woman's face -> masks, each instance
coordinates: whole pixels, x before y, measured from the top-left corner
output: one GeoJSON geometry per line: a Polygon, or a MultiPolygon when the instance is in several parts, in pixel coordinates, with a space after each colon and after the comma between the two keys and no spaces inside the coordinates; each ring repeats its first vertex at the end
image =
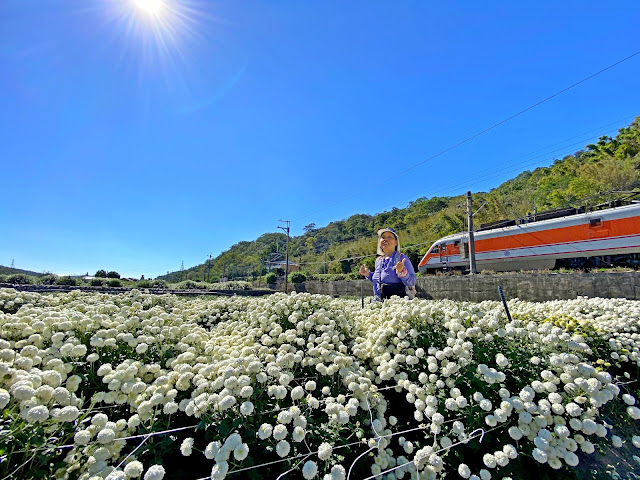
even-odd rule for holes
{"type": "Polygon", "coordinates": [[[382,250],[385,254],[394,252],[398,242],[397,242],[396,238],[392,233],[388,232],[384,232],[381,236],[379,242],[380,246],[382,250]]]}

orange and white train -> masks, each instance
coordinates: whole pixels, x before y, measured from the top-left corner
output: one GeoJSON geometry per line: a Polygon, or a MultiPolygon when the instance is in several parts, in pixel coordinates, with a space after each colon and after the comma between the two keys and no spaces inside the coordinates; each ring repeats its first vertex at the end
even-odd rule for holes
{"type": "MultiPolygon", "coordinates": [[[[475,253],[477,270],[507,271],[537,269],[570,268],[585,268],[618,265],[640,267],[640,201],[627,205],[586,212],[584,208],[549,212],[516,221],[495,222],[484,229],[474,232],[475,253]]],[[[431,246],[417,267],[421,273],[446,269],[456,269],[465,270],[469,268],[469,234],[465,232],[450,235],[439,239],[431,246]]]]}

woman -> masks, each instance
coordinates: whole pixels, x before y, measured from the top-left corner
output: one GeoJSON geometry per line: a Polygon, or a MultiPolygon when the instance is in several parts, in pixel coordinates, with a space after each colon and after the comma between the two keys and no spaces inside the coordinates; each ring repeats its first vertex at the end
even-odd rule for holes
{"type": "Polygon", "coordinates": [[[411,263],[407,256],[399,252],[399,243],[397,233],[392,228],[385,228],[378,231],[378,245],[377,252],[380,256],[376,259],[374,272],[370,271],[366,265],[361,266],[359,273],[372,282],[376,301],[380,301],[395,295],[402,297],[407,296],[413,298],[416,292],[415,288],[416,280],[415,272],[411,263]]]}

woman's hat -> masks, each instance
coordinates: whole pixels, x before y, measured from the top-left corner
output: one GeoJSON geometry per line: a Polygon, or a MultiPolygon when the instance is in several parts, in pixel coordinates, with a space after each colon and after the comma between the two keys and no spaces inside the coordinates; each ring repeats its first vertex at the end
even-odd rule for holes
{"type": "Polygon", "coordinates": [[[390,228],[384,228],[377,231],[379,240],[378,241],[377,251],[378,255],[384,255],[384,253],[381,248],[380,245],[380,237],[381,237],[383,233],[388,232],[392,233],[397,241],[396,250],[397,251],[401,250],[400,249],[399,239],[397,234],[394,229],[390,228]]]}

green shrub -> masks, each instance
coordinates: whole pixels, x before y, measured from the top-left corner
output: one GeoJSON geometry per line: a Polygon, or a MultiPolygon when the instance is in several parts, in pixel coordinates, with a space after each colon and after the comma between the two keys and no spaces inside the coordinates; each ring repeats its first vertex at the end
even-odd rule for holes
{"type": "Polygon", "coordinates": [[[227,282],[220,282],[209,284],[209,289],[228,290],[250,290],[252,287],[251,283],[244,281],[229,281],[227,282]]]}
{"type": "Polygon", "coordinates": [[[95,279],[91,279],[90,284],[92,286],[103,286],[103,281],[99,278],[93,278],[95,279]]]}
{"type": "Polygon", "coordinates": [[[25,285],[32,284],[34,283],[32,277],[29,276],[25,274],[13,274],[6,277],[6,283],[9,283],[15,285],[25,285]]]}
{"type": "Polygon", "coordinates": [[[135,284],[139,288],[166,288],[166,283],[165,281],[160,279],[158,280],[141,279],[135,284]]]}
{"type": "Polygon", "coordinates": [[[111,287],[120,287],[122,286],[122,282],[118,279],[116,278],[112,278],[108,281],[108,285],[111,287]]]}
{"type": "Polygon", "coordinates": [[[290,282],[295,284],[302,283],[306,281],[306,276],[304,273],[300,272],[292,272],[289,276],[289,280],[290,282]]]}
{"type": "Polygon", "coordinates": [[[77,286],[78,282],[77,278],[69,276],[65,276],[67,277],[58,277],[54,280],[56,285],[72,286],[77,286]]]}
{"type": "Polygon", "coordinates": [[[107,278],[118,279],[120,278],[120,274],[119,273],[114,271],[111,271],[106,274],[106,276],[107,278]]]}
{"type": "Polygon", "coordinates": [[[7,276],[5,275],[0,275],[0,283],[6,283],[7,279],[7,276]]]}
{"type": "Polygon", "coordinates": [[[38,280],[37,278],[38,284],[45,285],[54,285],[57,279],[57,276],[52,274],[48,274],[38,278],[38,280]]]}
{"type": "Polygon", "coordinates": [[[201,289],[207,289],[208,285],[209,284],[203,283],[198,283],[192,280],[185,280],[174,285],[175,290],[176,289],[182,290],[201,289]]]}
{"type": "Polygon", "coordinates": [[[264,279],[267,284],[275,284],[277,281],[278,277],[275,272],[270,272],[265,275],[264,279]]]}
{"type": "Polygon", "coordinates": [[[94,276],[98,278],[106,278],[107,276],[107,274],[105,270],[101,269],[97,271],[94,276]]]}

